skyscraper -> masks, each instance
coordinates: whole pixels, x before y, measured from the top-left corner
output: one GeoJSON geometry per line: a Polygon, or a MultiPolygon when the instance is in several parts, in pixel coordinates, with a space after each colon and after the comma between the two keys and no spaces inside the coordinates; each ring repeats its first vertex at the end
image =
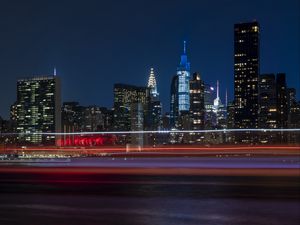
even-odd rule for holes
{"type": "Polygon", "coordinates": [[[184,41],[184,43],[183,54],[182,52],[180,63],[177,69],[178,83],[178,106],[179,114],[183,111],[189,111],[190,107],[189,85],[190,75],[190,64],[187,57],[186,50],[186,41],[184,41]]]}
{"type": "MultiPolygon", "coordinates": [[[[131,108],[131,112],[130,110],[131,116],[131,130],[134,131],[143,131],[144,127],[144,113],[143,104],[140,102],[135,102],[137,103],[132,103],[131,108]]],[[[139,148],[143,146],[144,144],[144,137],[143,133],[132,133],[131,136],[131,144],[135,147],[139,148]]]]}
{"type": "MultiPolygon", "coordinates": [[[[258,127],[261,128],[277,128],[277,109],[276,86],[276,82],[275,75],[273,74],[262,74],[259,78],[259,104],[258,127]]],[[[265,133],[260,133],[259,138],[259,142],[263,144],[268,143],[272,143],[276,142],[277,135],[274,133],[267,133],[263,132],[265,133]]]]}
{"type": "Polygon", "coordinates": [[[214,97],[216,92],[214,87],[208,84],[205,84],[204,87],[204,100],[205,114],[204,121],[205,129],[211,129],[215,127],[215,123],[216,119],[215,116],[216,116],[213,110],[214,106],[214,97]]]}
{"type": "Polygon", "coordinates": [[[93,106],[84,107],[84,111],[83,126],[84,131],[90,132],[105,131],[109,129],[111,127],[107,127],[107,109],[104,107],[102,107],[96,106],[95,105],[93,106]]]}
{"type": "MultiPolygon", "coordinates": [[[[289,128],[299,128],[300,126],[300,101],[298,102],[295,101],[291,106],[290,109],[288,125],[289,128]]],[[[291,132],[289,135],[289,137],[288,142],[291,143],[299,144],[300,136],[299,132],[291,132]]]]}
{"type": "Polygon", "coordinates": [[[187,57],[186,50],[186,41],[184,41],[183,46],[183,51],[179,65],[177,68],[177,71],[175,76],[173,76],[171,84],[170,109],[170,127],[173,128],[179,128],[180,126],[179,122],[180,118],[180,115],[183,114],[186,116],[190,109],[190,86],[189,82],[190,78],[190,64],[187,57]]]}
{"type": "Polygon", "coordinates": [[[219,82],[217,79],[217,89],[216,93],[217,93],[215,100],[214,98],[213,109],[213,113],[215,114],[214,119],[215,117],[215,121],[212,123],[216,126],[214,127],[218,129],[222,128],[223,129],[227,127],[227,121],[226,123],[227,113],[227,109],[225,105],[223,104],[222,103],[219,93],[220,88],[219,87],[219,82]]]}
{"type": "Polygon", "coordinates": [[[227,128],[229,129],[233,129],[234,127],[234,117],[235,111],[234,104],[233,102],[229,102],[227,106],[227,128]]]}
{"type": "Polygon", "coordinates": [[[288,108],[289,114],[291,109],[291,108],[297,100],[296,99],[296,89],[294,88],[287,88],[287,98],[288,108]]]}
{"type": "Polygon", "coordinates": [[[190,111],[192,122],[192,126],[191,126],[193,130],[199,130],[204,129],[204,116],[205,112],[204,97],[204,83],[202,79],[201,78],[199,73],[195,73],[194,72],[193,77],[190,81],[190,111]]]}
{"type": "Polygon", "coordinates": [[[278,128],[287,128],[288,116],[288,107],[287,94],[286,75],[283,73],[278,73],[276,77],[276,82],[277,108],[277,118],[278,128]]]}
{"type": "MultiPolygon", "coordinates": [[[[201,78],[199,73],[195,73],[194,72],[193,77],[190,81],[190,111],[191,129],[194,130],[200,130],[204,129],[204,118],[205,114],[204,97],[204,83],[202,79],[201,78]]],[[[191,133],[190,136],[190,142],[193,143],[197,143],[202,142],[204,136],[200,133],[191,133]]]]}
{"type": "Polygon", "coordinates": [[[146,125],[146,129],[155,130],[156,130],[160,129],[162,120],[162,105],[159,99],[159,94],[157,90],[157,84],[153,68],[151,68],[150,71],[150,73],[148,81],[148,87],[150,91],[150,100],[148,104],[148,109],[146,121],[145,120],[146,125]]]}
{"type": "Polygon", "coordinates": [[[154,72],[154,68],[151,68],[150,71],[150,73],[148,81],[148,85],[147,85],[150,90],[150,94],[152,98],[158,98],[159,94],[157,90],[157,84],[154,72]]]}
{"type": "Polygon", "coordinates": [[[114,87],[114,116],[113,120],[114,128],[115,130],[126,131],[131,130],[131,118],[130,120],[131,114],[131,110],[133,103],[141,103],[144,110],[144,114],[146,114],[147,108],[149,101],[150,97],[149,88],[145,87],[139,87],[131,85],[123,84],[115,84],[114,87]]]}
{"type": "Polygon", "coordinates": [[[261,128],[277,128],[277,107],[276,88],[276,84],[275,75],[273,74],[261,74],[259,80],[259,108],[258,127],[261,128]]]}
{"type": "Polygon", "coordinates": [[[170,91],[170,128],[174,128],[177,127],[179,110],[178,107],[178,75],[174,75],[172,79],[170,91]]]}
{"type": "Polygon", "coordinates": [[[258,87],[259,65],[259,36],[260,28],[258,22],[247,23],[235,24],[234,29],[234,92],[235,114],[235,128],[257,128],[258,124],[258,87]]]}
{"type": "Polygon", "coordinates": [[[41,132],[45,133],[60,132],[61,128],[61,123],[60,80],[57,76],[40,76],[32,78],[18,80],[17,85],[17,100],[15,104],[16,129],[19,134],[20,132],[19,140],[21,143],[46,144],[54,144],[57,137],[51,134],[48,135],[32,134],[41,132]]]}
{"type": "Polygon", "coordinates": [[[62,131],[67,133],[70,132],[78,132],[83,131],[82,127],[84,116],[84,107],[79,105],[79,103],[77,102],[63,102],[61,113],[62,113],[62,131]]]}

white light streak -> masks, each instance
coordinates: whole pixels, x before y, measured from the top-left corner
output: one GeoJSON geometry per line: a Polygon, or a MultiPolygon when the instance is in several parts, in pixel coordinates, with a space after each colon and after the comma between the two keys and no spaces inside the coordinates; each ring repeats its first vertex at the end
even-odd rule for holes
{"type": "Polygon", "coordinates": [[[193,134],[198,133],[225,133],[234,132],[238,133],[245,132],[300,132],[300,128],[294,128],[292,129],[222,129],[200,130],[163,130],[141,131],[111,131],[89,132],[71,132],[65,133],[61,132],[57,133],[53,132],[49,133],[49,132],[24,133],[0,133],[0,135],[4,136],[13,135],[66,135],[104,135],[108,134],[112,135],[114,134],[118,135],[135,134],[166,134],[185,133],[189,133],[193,134]]]}

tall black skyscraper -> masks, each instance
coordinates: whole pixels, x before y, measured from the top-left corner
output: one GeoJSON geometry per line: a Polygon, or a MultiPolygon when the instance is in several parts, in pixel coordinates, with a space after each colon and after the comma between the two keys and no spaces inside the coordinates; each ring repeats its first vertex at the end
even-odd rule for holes
{"type": "Polygon", "coordinates": [[[277,118],[278,128],[287,128],[288,116],[288,107],[287,94],[286,75],[283,73],[278,73],[276,78],[277,106],[277,118]]]}
{"type": "Polygon", "coordinates": [[[234,92],[235,114],[235,128],[257,128],[258,124],[258,88],[259,66],[259,36],[260,28],[258,22],[247,23],[235,24],[234,29],[234,92]]]}
{"type": "Polygon", "coordinates": [[[204,129],[204,117],[205,113],[204,96],[204,84],[203,79],[202,81],[199,73],[195,73],[194,72],[193,77],[190,81],[190,111],[192,122],[191,128],[194,130],[199,130],[204,129]]]}
{"type": "Polygon", "coordinates": [[[277,106],[276,87],[276,83],[275,74],[261,74],[259,78],[259,114],[258,119],[259,117],[258,124],[259,128],[277,128],[277,106]]]}
{"type": "MultiPolygon", "coordinates": [[[[204,129],[205,106],[204,103],[204,83],[202,79],[201,78],[199,73],[194,73],[192,78],[190,81],[190,113],[191,125],[191,129],[196,130],[200,130],[204,129]]],[[[190,136],[190,143],[193,143],[202,142],[203,138],[203,134],[199,133],[191,133],[190,136]]]]}
{"type": "MultiPolygon", "coordinates": [[[[266,128],[270,129],[277,128],[277,108],[276,85],[276,81],[275,74],[263,74],[259,76],[259,104],[258,127],[261,128],[266,128]]],[[[271,143],[275,143],[277,138],[277,134],[273,132],[268,133],[264,132],[259,134],[259,142],[263,144],[271,143]]]]}

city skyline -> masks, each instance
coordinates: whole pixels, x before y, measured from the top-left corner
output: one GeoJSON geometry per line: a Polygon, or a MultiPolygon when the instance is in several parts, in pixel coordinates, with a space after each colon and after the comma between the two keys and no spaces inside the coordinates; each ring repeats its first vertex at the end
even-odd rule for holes
{"type": "Polygon", "coordinates": [[[300,173],[300,0],[112,0],[106,1],[34,0],[22,1],[1,1],[0,14],[0,199],[0,223],[4,225],[37,224],[94,224],[151,225],[244,224],[298,225],[300,218],[300,173]]]}
{"type": "MultiPolygon", "coordinates": [[[[254,17],[260,24],[262,30],[261,47],[261,73],[275,73],[286,72],[288,85],[299,90],[299,71],[297,64],[299,57],[297,50],[297,42],[299,22],[295,19],[300,16],[297,10],[297,1],[290,1],[285,4],[276,1],[272,6],[276,9],[281,9],[281,21],[275,18],[276,10],[270,12],[266,9],[268,0],[259,4],[256,2],[233,5],[231,1],[224,1],[229,4],[225,11],[212,21],[202,21],[201,16],[192,27],[187,23],[186,27],[182,26],[183,22],[192,22],[193,17],[189,16],[179,23],[179,29],[175,29],[165,37],[163,32],[153,35],[150,40],[146,38],[134,39],[130,38],[133,34],[128,36],[119,43],[114,40],[109,41],[112,48],[97,46],[92,55],[86,54],[80,54],[79,50],[88,52],[89,45],[81,46],[61,46],[61,39],[68,36],[60,30],[56,30],[61,36],[60,40],[55,37],[53,41],[45,37],[48,32],[42,33],[41,43],[35,43],[33,51],[25,52],[22,57],[16,57],[14,62],[11,57],[16,53],[15,44],[9,50],[6,46],[0,56],[2,62],[1,73],[9,75],[1,75],[3,84],[1,88],[1,104],[0,115],[7,119],[9,115],[9,107],[15,99],[15,83],[18,78],[31,76],[35,74],[50,74],[54,67],[56,67],[58,76],[62,78],[63,101],[78,101],[85,105],[94,104],[112,108],[113,102],[113,95],[112,91],[114,83],[125,83],[146,87],[149,69],[153,67],[156,72],[156,77],[164,112],[168,111],[169,89],[172,77],[176,72],[176,67],[179,61],[178,57],[182,51],[182,41],[187,39],[189,58],[191,62],[191,73],[198,72],[206,83],[214,84],[216,80],[220,80],[222,101],[224,102],[226,87],[229,94],[228,100],[233,100],[233,27],[234,23],[252,21],[254,17]],[[75,58],[81,58],[81,64],[66,56],[66,49],[78,51],[75,58]],[[250,12],[245,12],[244,17],[237,9],[245,7],[256,8],[250,12]],[[220,24],[220,29],[215,32],[208,28],[213,24],[220,24]],[[47,48],[44,54],[37,61],[36,56],[41,53],[39,47],[47,48]],[[222,21],[225,12],[234,11],[233,15],[222,21]],[[211,38],[211,36],[218,36],[219,32],[225,34],[222,39],[211,38]],[[99,59],[103,54],[106,56],[104,61],[99,59]],[[120,55],[114,54],[117,46],[120,55]],[[113,63],[117,64],[118,69],[111,66],[113,63]],[[129,47],[133,52],[124,50],[129,47]],[[63,47],[59,52],[57,46],[63,47]],[[214,52],[215,61],[211,59],[214,52]],[[129,57],[125,60],[125,52],[129,57]],[[24,55],[30,56],[25,60],[24,55]],[[202,25],[200,30],[197,24],[202,25]],[[87,61],[84,56],[89,56],[87,61]],[[55,41],[58,45],[54,47],[55,41]],[[136,54],[137,49],[140,55],[136,54]],[[113,48],[111,44],[116,44],[113,48]],[[60,54],[55,54],[57,50],[60,54]],[[213,65],[217,62],[217,66],[213,65]]],[[[181,7],[183,12],[190,12],[193,7],[199,8],[212,7],[209,3],[191,3],[181,7]]],[[[27,46],[23,46],[24,42],[20,39],[7,41],[8,36],[13,34],[9,32],[5,33],[2,45],[5,41],[11,44],[15,43],[22,49],[28,51],[27,46]]],[[[33,27],[31,31],[24,31],[28,36],[41,29],[40,25],[33,27]]],[[[157,21],[163,19],[160,13],[166,10],[163,3],[159,8],[157,21]]],[[[179,20],[173,17],[168,19],[168,24],[173,24],[179,20]]],[[[88,17],[93,16],[98,17],[93,10],[88,17]]],[[[152,21],[144,28],[156,25],[152,21]]],[[[25,43],[33,44],[30,40],[26,39],[25,43]]],[[[89,11],[91,6],[86,6],[85,10],[89,11]]],[[[92,44],[96,43],[91,34],[92,44]]],[[[155,7],[158,2],[154,2],[151,7],[155,7]]],[[[33,9],[25,8],[26,13],[33,9]]],[[[51,21],[45,21],[54,27],[51,21]]],[[[95,36],[99,37],[99,33],[95,32],[95,36]]],[[[90,20],[83,22],[90,24],[90,20]]],[[[61,10],[57,13],[60,17],[61,10]]],[[[2,14],[7,17],[7,12],[2,14]]],[[[75,3],[74,8],[79,7],[75,3]]],[[[101,44],[101,38],[97,43],[101,44]]],[[[61,20],[66,21],[62,16],[61,20]]],[[[83,35],[88,31],[84,30],[83,35]]],[[[87,42],[82,38],[83,43],[87,42]]],[[[174,5],[178,4],[175,0],[174,5]]],[[[297,95],[299,100],[299,91],[297,95]]]]}

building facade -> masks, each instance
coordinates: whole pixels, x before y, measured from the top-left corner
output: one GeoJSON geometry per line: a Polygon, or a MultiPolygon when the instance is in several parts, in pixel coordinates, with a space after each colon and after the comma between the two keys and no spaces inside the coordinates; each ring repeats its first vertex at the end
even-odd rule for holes
{"type": "Polygon", "coordinates": [[[277,107],[276,86],[276,81],[275,74],[261,74],[259,80],[259,108],[258,127],[261,128],[277,128],[277,107]]]}
{"type": "Polygon", "coordinates": [[[172,79],[170,91],[170,121],[169,119],[170,124],[170,128],[176,128],[178,125],[179,107],[178,109],[178,77],[176,74],[172,79]]]}
{"type": "Polygon", "coordinates": [[[204,93],[204,83],[199,73],[195,73],[194,72],[193,77],[190,81],[190,111],[192,123],[191,128],[194,130],[200,130],[204,129],[204,118],[205,114],[204,93]]]}
{"type": "Polygon", "coordinates": [[[134,131],[140,131],[140,133],[132,133],[131,136],[131,140],[130,142],[133,148],[137,148],[139,151],[144,144],[144,135],[142,132],[144,129],[144,113],[143,104],[140,102],[136,102],[131,105],[130,115],[131,114],[130,118],[131,120],[131,130],[134,131]]]}
{"type": "Polygon", "coordinates": [[[260,28],[258,22],[247,23],[235,24],[234,29],[234,91],[235,113],[235,128],[258,128],[258,88],[259,66],[259,38],[260,28]]]}
{"type": "Polygon", "coordinates": [[[277,120],[278,128],[287,128],[288,116],[288,99],[287,92],[286,75],[283,73],[278,73],[276,77],[276,87],[277,107],[277,120]]]}
{"type": "MultiPolygon", "coordinates": [[[[259,78],[259,104],[258,127],[260,128],[264,128],[275,129],[278,127],[277,120],[277,108],[276,85],[276,78],[275,74],[261,74],[259,78]]],[[[269,132],[268,133],[264,132],[265,133],[260,133],[259,140],[259,142],[263,144],[272,143],[276,142],[277,136],[275,133],[269,132]]]]}
{"type": "Polygon", "coordinates": [[[115,84],[114,87],[114,109],[113,126],[114,130],[119,131],[127,131],[131,130],[131,114],[130,112],[133,104],[136,103],[141,103],[144,111],[144,117],[146,114],[148,109],[148,105],[150,100],[150,92],[149,88],[145,87],[138,87],[133,85],[121,84],[115,84]]]}
{"type": "Polygon", "coordinates": [[[204,87],[204,104],[205,110],[204,125],[205,129],[213,129],[215,126],[214,121],[216,121],[216,117],[215,119],[216,114],[214,112],[214,100],[216,93],[215,88],[212,86],[208,84],[205,84],[204,87]]]}
{"type": "Polygon", "coordinates": [[[84,107],[78,104],[80,103],[76,102],[63,102],[62,109],[61,114],[62,112],[62,131],[63,133],[80,132],[85,131],[83,130],[84,112],[84,107]]]}
{"type": "Polygon", "coordinates": [[[14,110],[16,123],[16,130],[19,134],[19,143],[42,144],[46,145],[51,144],[55,144],[59,137],[52,134],[47,135],[47,134],[42,135],[37,133],[57,133],[61,131],[61,108],[60,79],[56,76],[41,76],[27,79],[21,79],[17,81],[17,100],[14,106],[14,110]]]}

